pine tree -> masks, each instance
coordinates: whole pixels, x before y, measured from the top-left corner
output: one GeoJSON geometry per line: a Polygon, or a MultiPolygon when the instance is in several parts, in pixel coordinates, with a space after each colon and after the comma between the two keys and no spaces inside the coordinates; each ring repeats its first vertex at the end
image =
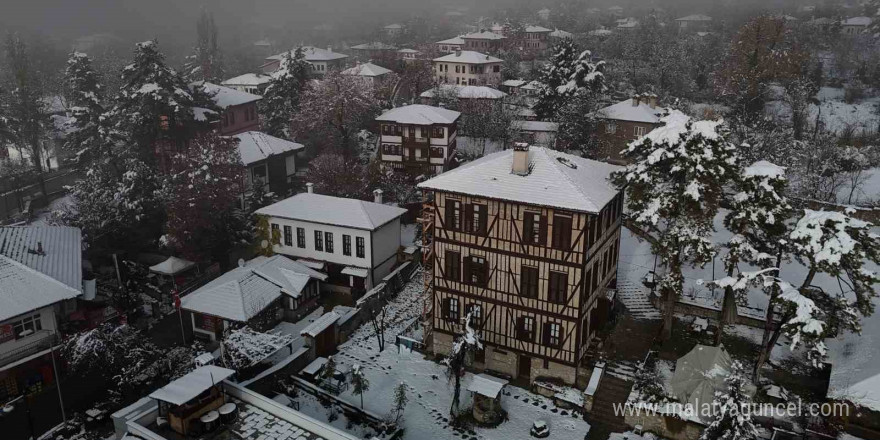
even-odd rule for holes
{"type": "Polygon", "coordinates": [[[450,409],[450,415],[453,420],[457,417],[459,410],[461,383],[461,377],[465,374],[465,369],[470,358],[477,350],[482,349],[482,345],[477,334],[471,326],[472,315],[468,312],[464,322],[464,333],[454,341],[449,354],[441,363],[446,366],[446,376],[448,381],[453,383],[454,387],[453,392],[453,398],[450,409]]]}
{"type": "Polygon", "coordinates": [[[602,72],[605,62],[591,63],[592,55],[590,51],[580,51],[571,39],[564,39],[554,46],[550,63],[543,68],[539,80],[541,84],[538,93],[538,101],[533,108],[541,120],[558,120],[560,109],[569,103],[572,97],[583,94],[601,92],[604,88],[604,77],[602,72]]]}
{"type": "Polygon", "coordinates": [[[638,140],[631,143],[624,153],[633,162],[622,171],[616,173],[611,177],[617,186],[626,191],[629,213],[624,220],[627,228],[649,242],[655,255],[659,256],[666,270],[659,282],[660,292],[664,299],[664,322],[661,337],[664,341],[670,339],[674,317],[673,310],[683,290],[683,268],[686,264],[703,265],[712,260],[715,252],[711,238],[713,220],[719,209],[724,187],[737,172],[736,150],[726,139],[726,132],[718,121],[694,121],[679,111],[673,110],[660,120],[664,125],[638,140]]]}
{"type": "Polygon", "coordinates": [[[321,379],[327,381],[334,380],[336,372],[337,366],[334,356],[328,356],[327,361],[324,366],[322,370],[320,375],[321,379]]]}
{"type": "Polygon", "coordinates": [[[285,53],[280,63],[279,69],[271,75],[271,80],[264,93],[261,102],[261,114],[263,118],[263,129],[267,134],[284,139],[291,139],[291,127],[292,119],[300,104],[301,96],[308,85],[309,71],[309,65],[305,61],[302,48],[298,48],[294,51],[285,53]]]}
{"type": "Polygon", "coordinates": [[[352,368],[352,374],[350,380],[352,384],[352,390],[353,394],[360,396],[361,407],[363,410],[363,396],[365,392],[369,390],[370,383],[364,374],[361,365],[355,364],[352,368]]]}
{"type": "Polygon", "coordinates": [[[189,81],[201,81],[216,82],[224,78],[224,69],[218,39],[218,33],[213,14],[202,8],[200,17],[197,23],[197,39],[193,55],[188,56],[184,71],[184,77],[189,81]]]}
{"type": "Polygon", "coordinates": [[[137,154],[145,163],[152,164],[156,162],[155,150],[158,143],[169,143],[173,145],[180,145],[189,138],[194,127],[193,123],[194,117],[192,108],[195,104],[193,95],[179,74],[165,64],[164,56],[159,52],[157,41],[146,41],[136,45],[133,63],[123,68],[121,89],[115,99],[113,107],[109,114],[113,121],[117,130],[134,144],[137,154]]]}
{"type": "Polygon", "coordinates": [[[700,440],[755,440],[759,438],[757,428],[751,417],[752,412],[748,407],[751,403],[751,399],[747,392],[748,382],[744,374],[744,370],[738,361],[733,361],[732,372],[725,380],[727,387],[724,393],[716,392],[716,400],[713,406],[715,413],[715,418],[701,435],[700,440]]]}
{"type": "Polygon", "coordinates": [[[395,423],[399,423],[409,399],[407,392],[407,387],[405,383],[401,381],[394,389],[394,395],[393,400],[394,406],[393,410],[395,414],[395,423]]]}
{"type": "Polygon", "coordinates": [[[68,124],[69,130],[64,143],[65,148],[75,153],[78,161],[82,162],[105,161],[113,160],[115,156],[112,151],[112,141],[110,137],[110,127],[105,116],[105,109],[102,103],[103,95],[103,89],[93,68],[91,59],[84,53],[72,52],[67,62],[66,77],[70,92],[69,101],[71,106],[72,118],[68,124]]]}

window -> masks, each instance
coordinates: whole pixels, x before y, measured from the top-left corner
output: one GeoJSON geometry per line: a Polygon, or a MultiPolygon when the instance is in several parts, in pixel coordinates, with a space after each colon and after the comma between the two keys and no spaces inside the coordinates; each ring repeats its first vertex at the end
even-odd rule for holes
{"type": "Polygon", "coordinates": [[[433,127],[432,130],[432,137],[436,138],[440,138],[444,137],[444,128],[442,127],[433,127]]]}
{"type": "Polygon", "coordinates": [[[572,219],[571,217],[555,215],[553,219],[553,233],[551,246],[556,249],[569,250],[571,246],[571,239],[572,219]]]}
{"type": "Polygon", "coordinates": [[[530,342],[534,342],[535,330],[535,322],[534,318],[526,316],[518,317],[517,328],[517,339],[530,342]]]}
{"type": "Polygon", "coordinates": [[[284,245],[287,246],[291,246],[293,245],[292,238],[292,227],[290,226],[285,225],[283,228],[284,234],[284,245]]]}
{"type": "Polygon", "coordinates": [[[445,228],[451,230],[461,230],[462,221],[461,216],[461,202],[456,200],[447,200],[446,205],[446,220],[445,228]]]}
{"type": "Polygon", "coordinates": [[[343,234],[343,255],[347,256],[351,256],[351,237],[352,236],[343,234]]]}
{"type": "Polygon", "coordinates": [[[454,298],[444,298],[442,305],[443,311],[443,315],[447,320],[452,321],[458,321],[460,318],[459,307],[459,303],[458,299],[454,298]]]}
{"type": "Polygon", "coordinates": [[[567,273],[551,271],[549,276],[548,295],[548,301],[559,304],[563,304],[566,302],[568,283],[568,277],[567,273]]]}
{"type": "Polygon", "coordinates": [[[615,122],[610,121],[606,121],[605,124],[605,132],[609,134],[613,134],[616,133],[617,127],[615,122]]]}
{"type": "Polygon", "coordinates": [[[314,234],[315,238],[315,250],[318,251],[323,251],[323,233],[322,231],[318,231],[316,230],[314,234]]]}
{"type": "Polygon", "coordinates": [[[466,220],[468,223],[468,232],[478,235],[485,235],[487,232],[487,205],[472,204],[467,205],[466,220]]]}
{"type": "Polygon", "coordinates": [[[493,72],[495,73],[499,73],[500,71],[500,67],[499,65],[495,65],[494,67],[493,65],[493,72]]]}
{"type": "Polygon", "coordinates": [[[521,279],[520,294],[525,297],[532,298],[537,298],[538,294],[538,288],[539,272],[537,267],[523,266],[521,268],[521,279]]]}
{"type": "Polygon", "coordinates": [[[36,332],[42,330],[40,314],[36,314],[24,318],[18,321],[13,322],[12,325],[15,337],[17,339],[23,338],[36,332]]]}
{"type": "Polygon", "coordinates": [[[460,253],[447,250],[445,254],[444,263],[444,274],[446,279],[457,282],[460,281],[461,273],[460,253]]]}
{"type": "Polygon", "coordinates": [[[271,226],[271,237],[270,235],[271,240],[269,241],[274,242],[277,236],[278,237],[280,238],[281,232],[280,234],[280,229],[278,224],[272,223],[271,226]]]}
{"type": "Polygon", "coordinates": [[[300,248],[304,248],[306,247],[306,243],[305,232],[304,228],[297,227],[297,246],[300,248]]]}
{"type": "Polygon", "coordinates": [[[226,114],[228,114],[229,120],[229,125],[234,125],[235,123],[235,113],[234,111],[230,111],[226,114]]]}
{"type": "Polygon", "coordinates": [[[359,258],[365,258],[365,241],[363,237],[356,237],[356,256],[359,258]]]}
{"type": "Polygon", "coordinates": [[[542,221],[542,216],[538,213],[530,212],[526,212],[524,216],[523,229],[523,242],[529,244],[541,245],[544,244],[544,234],[547,226],[542,221]]]}
{"type": "Polygon", "coordinates": [[[557,323],[548,322],[544,324],[543,335],[543,341],[544,345],[553,347],[557,347],[561,345],[561,325],[557,323]]]}
{"type": "Polygon", "coordinates": [[[488,281],[488,265],[484,257],[471,256],[467,258],[466,277],[466,281],[471,284],[478,286],[485,286],[488,281]]]}
{"type": "Polygon", "coordinates": [[[472,327],[477,328],[481,327],[483,320],[482,309],[481,305],[477,304],[471,304],[467,306],[467,313],[471,315],[471,321],[470,323],[472,327]]]}
{"type": "Polygon", "coordinates": [[[634,126],[634,137],[638,138],[645,135],[646,133],[646,127],[642,126],[634,126]]]}
{"type": "Polygon", "coordinates": [[[333,234],[330,232],[326,232],[325,235],[325,251],[329,253],[333,253],[334,252],[333,245],[333,234]]]}

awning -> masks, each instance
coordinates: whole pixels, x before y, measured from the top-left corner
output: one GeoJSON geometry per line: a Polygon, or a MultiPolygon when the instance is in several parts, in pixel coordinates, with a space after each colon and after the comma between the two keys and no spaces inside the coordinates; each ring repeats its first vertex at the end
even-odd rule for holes
{"type": "Polygon", "coordinates": [[[472,392],[494,399],[498,397],[499,393],[508,382],[507,380],[499,378],[484,373],[474,376],[467,389],[472,392]]]}
{"type": "Polygon", "coordinates": [[[354,276],[360,278],[367,278],[370,272],[366,269],[350,266],[346,266],[341,272],[341,274],[354,276]]]}
{"type": "Polygon", "coordinates": [[[159,274],[172,276],[183,272],[193,267],[195,263],[190,261],[178,258],[173,256],[160,263],[150,267],[150,271],[159,274]]]}
{"type": "Polygon", "coordinates": [[[304,259],[300,259],[296,261],[312,269],[317,270],[323,270],[325,267],[325,263],[323,262],[312,260],[304,259]]]}
{"type": "Polygon", "coordinates": [[[199,368],[177,379],[165,386],[151,393],[149,397],[176,405],[181,405],[186,403],[193,399],[203,392],[220,383],[231,375],[235,374],[234,370],[211,365],[207,365],[199,368]]]}
{"type": "Polygon", "coordinates": [[[331,311],[331,312],[326,313],[304,328],[300,333],[301,336],[308,336],[315,337],[334,324],[335,324],[340,317],[336,312],[331,311]]]}

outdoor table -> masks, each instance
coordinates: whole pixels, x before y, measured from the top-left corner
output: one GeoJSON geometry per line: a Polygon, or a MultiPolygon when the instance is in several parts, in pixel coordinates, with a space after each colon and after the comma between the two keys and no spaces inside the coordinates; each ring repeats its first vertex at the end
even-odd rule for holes
{"type": "Polygon", "coordinates": [[[237,414],[237,405],[231,402],[223,405],[218,409],[219,414],[221,419],[224,424],[229,424],[233,422],[236,418],[237,414]]]}
{"type": "Polygon", "coordinates": [[[203,423],[204,429],[207,432],[213,431],[217,426],[219,418],[219,413],[216,411],[211,411],[200,417],[200,421],[203,423]]]}

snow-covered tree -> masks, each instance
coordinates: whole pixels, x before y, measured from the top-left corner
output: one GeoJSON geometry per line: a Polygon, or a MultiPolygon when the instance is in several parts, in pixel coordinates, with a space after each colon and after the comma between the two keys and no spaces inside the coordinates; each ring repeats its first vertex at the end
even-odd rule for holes
{"type": "Polygon", "coordinates": [[[563,39],[553,47],[550,62],[542,68],[539,80],[541,85],[538,91],[538,101],[533,108],[540,119],[547,120],[556,119],[559,111],[568,101],[572,97],[577,94],[600,90],[604,87],[602,71],[605,62],[591,63],[591,51],[581,51],[571,39],[563,39]]]}
{"type": "Polygon", "coordinates": [[[737,360],[732,363],[732,373],[725,379],[726,387],[725,392],[716,392],[716,399],[713,403],[714,419],[703,432],[699,440],[757,440],[759,436],[756,425],[752,419],[750,410],[751,398],[748,393],[749,382],[745,375],[743,367],[737,360]]]}
{"type": "Polygon", "coordinates": [[[363,396],[365,392],[369,390],[370,383],[364,373],[361,364],[354,364],[352,367],[352,372],[350,379],[353,394],[360,396],[361,409],[363,409],[363,396]]]}
{"type": "Polygon", "coordinates": [[[206,260],[225,261],[230,250],[237,244],[250,244],[253,238],[253,230],[247,215],[240,208],[240,198],[246,170],[241,160],[235,139],[206,134],[191,141],[187,150],[172,158],[169,173],[164,184],[164,192],[167,199],[167,219],[164,243],[192,259],[199,261],[206,260]]]}
{"type": "Polygon", "coordinates": [[[459,412],[461,384],[461,378],[465,372],[465,368],[475,352],[483,348],[477,333],[471,326],[472,314],[468,313],[465,318],[464,323],[464,333],[455,339],[453,343],[449,354],[441,363],[447,368],[445,369],[447,380],[453,384],[453,397],[450,409],[450,415],[454,420],[459,412]]]}
{"type": "Polygon", "coordinates": [[[300,139],[307,139],[313,144],[323,149],[336,148],[345,153],[353,153],[357,143],[357,135],[371,123],[381,110],[379,100],[373,87],[359,77],[332,71],[327,73],[322,81],[316,85],[307,89],[303,96],[294,118],[295,136],[300,139]]]}
{"type": "Polygon", "coordinates": [[[298,108],[304,92],[308,87],[310,65],[305,61],[302,47],[284,54],[280,62],[279,69],[271,75],[271,80],[264,93],[260,103],[263,129],[266,133],[280,138],[291,139],[291,126],[292,120],[298,108]]]}
{"type": "Polygon", "coordinates": [[[401,382],[394,388],[393,403],[394,423],[399,423],[402,417],[409,399],[407,392],[407,383],[401,382]]]}
{"type": "Polygon", "coordinates": [[[236,370],[243,370],[254,366],[284,347],[289,345],[293,340],[293,336],[279,333],[270,333],[258,332],[247,326],[230,331],[221,341],[222,349],[222,363],[236,370]]]}
{"type": "Polygon", "coordinates": [[[114,101],[114,105],[109,114],[114,122],[116,129],[132,143],[141,159],[150,165],[155,162],[155,150],[157,142],[166,142],[173,145],[180,144],[188,137],[193,128],[194,117],[192,108],[195,104],[193,95],[179,74],[167,66],[156,41],[146,41],[136,45],[133,62],[122,70],[122,86],[114,101]]]}
{"type": "Polygon", "coordinates": [[[667,340],[671,337],[674,307],[683,290],[683,269],[686,264],[702,265],[710,261],[715,254],[714,245],[710,239],[713,228],[713,220],[719,209],[725,185],[737,174],[737,159],[735,147],[726,140],[726,133],[720,121],[695,121],[677,110],[673,110],[660,120],[663,125],[630,144],[623,154],[633,162],[623,170],[612,175],[615,184],[626,191],[629,214],[625,217],[626,227],[650,243],[654,254],[659,256],[666,269],[659,282],[660,294],[665,300],[662,339],[667,340]]]}
{"type": "Polygon", "coordinates": [[[364,307],[377,340],[378,348],[379,352],[384,351],[385,345],[385,335],[388,306],[386,302],[375,295],[365,303],[364,307]]]}
{"type": "Polygon", "coordinates": [[[78,161],[83,162],[91,162],[97,160],[106,162],[114,158],[109,121],[105,114],[105,109],[102,102],[103,96],[103,88],[93,67],[91,59],[85,54],[80,52],[72,52],[67,62],[66,72],[66,80],[69,91],[69,101],[72,117],[68,124],[68,131],[64,141],[64,146],[67,150],[75,153],[78,161]]]}
{"type": "Polygon", "coordinates": [[[372,197],[372,190],[376,188],[371,185],[373,181],[367,167],[356,157],[332,152],[326,152],[313,159],[309,164],[309,168],[306,174],[305,180],[314,184],[314,190],[318,193],[340,197],[368,200],[372,197]]]}
{"type": "Polygon", "coordinates": [[[224,69],[219,45],[217,28],[212,14],[203,8],[196,27],[197,33],[197,39],[193,54],[187,57],[187,61],[184,70],[184,77],[189,81],[204,81],[215,82],[224,78],[224,69]]]}

